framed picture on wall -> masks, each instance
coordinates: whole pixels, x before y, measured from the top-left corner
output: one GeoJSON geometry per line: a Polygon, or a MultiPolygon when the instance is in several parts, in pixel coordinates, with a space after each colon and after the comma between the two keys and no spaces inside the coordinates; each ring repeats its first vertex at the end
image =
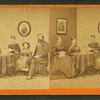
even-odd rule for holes
{"type": "Polygon", "coordinates": [[[98,27],[98,31],[100,34],[100,23],[99,21],[98,27]]]}
{"type": "Polygon", "coordinates": [[[21,21],[18,25],[18,31],[21,36],[25,37],[29,35],[31,31],[31,26],[29,22],[27,21],[21,21]]]}
{"type": "Polygon", "coordinates": [[[62,35],[67,33],[67,19],[65,18],[57,18],[57,34],[62,35]]]}

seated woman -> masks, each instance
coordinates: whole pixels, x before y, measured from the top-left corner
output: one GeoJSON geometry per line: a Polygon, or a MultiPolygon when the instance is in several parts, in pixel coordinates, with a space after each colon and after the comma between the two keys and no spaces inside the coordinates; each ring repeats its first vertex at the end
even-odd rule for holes
{"type": "Polygon", "coordinates": [[[15,36],[11,36],[11,44],[8,45],[9,52],[12,53],[19,53],[20,51],[20,47],[18,43],[16,43],[15,38],[16,40],[15,36]]]}
{"type": "Polygon", "coordinates": [[[62,42],[62,38],[60,37],[58,37],[56,46],[53,48],[53,53],[52,51],[53,57],[53,59],[51,63],[50,70],[50,78],[52,79],[67,78],[71,78],[75,76],[76,76],[75,69],[75,68],[72,61],[71,62],[71,58],[66,54],[66,52],[65,48],[62,42]]]}
{"type": "Polygon", "coordinates": [[[25,42],[22,44],[23,48],[23,49],[21,53],[20,59],[18,59],[16,63],[17,63],[17,68],[16,68],[19,72],[20,74],[25,71],[29,71],[27,70],[29,69],[26,63],[27,59],[28,59],[32,56],[32,52],[30,50],[30,44],[27,42],[25,42]]]}
{"type": "Polygon", "coordinates": [[[80,49],[78,45],[77,44],[77,40],[75,38],[71,38],[71,45],[68,50],[68,52],[70,56],[74,54],[73,53],[81,52],[80,51],[80,49]]]}
{"type": "Polygon", "coordinates": [[[88,50],[91,51],[96,51],[94,50],[99,51],[100,49],[98,42],[95,41],[95,36],[93,35],[90,36],[91,41],[92,42],[88,44],[88,50]]]}

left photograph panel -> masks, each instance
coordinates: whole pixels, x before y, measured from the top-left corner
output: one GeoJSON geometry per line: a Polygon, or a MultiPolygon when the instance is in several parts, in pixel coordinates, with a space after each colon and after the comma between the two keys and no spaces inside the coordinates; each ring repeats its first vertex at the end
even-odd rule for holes
{"type": "Polygon", "coordinates": [[[49,89],[49,8],[0,8],[0,42],[0,82],[0,89],[49,89]]]}

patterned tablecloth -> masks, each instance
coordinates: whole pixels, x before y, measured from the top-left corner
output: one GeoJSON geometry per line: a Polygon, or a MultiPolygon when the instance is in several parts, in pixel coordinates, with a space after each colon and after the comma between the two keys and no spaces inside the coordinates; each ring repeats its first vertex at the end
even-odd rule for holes
{"type": "Polygon", "coordinates": [[[79,75],[80,75],[85,72],[86,69],[88,69],[88,67],[93,66],[91,67],[95,66],[95,61],[99,54],[99,52],[83,52],[79,53],[74,53],[73,56],[73,60],[75,67],[76,65],[76,69],[79,73],[79,75]]]}
{"type": "Polygon", "coordinates": [[[10,68],[15,67],[16,67],[16,61],[18,60],[19,56],[19,54],[12,54],[10,53],[6,54],[2,54],[1,52],[0,57],[0,75],[4,75],[7,71],[9,71],[10,68]]]}

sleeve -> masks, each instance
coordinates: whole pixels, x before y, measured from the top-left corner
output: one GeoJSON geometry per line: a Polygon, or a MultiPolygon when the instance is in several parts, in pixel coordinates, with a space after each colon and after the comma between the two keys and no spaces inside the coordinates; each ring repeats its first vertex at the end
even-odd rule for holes
{"type": "Polygon", "coordinates": [[[74,52],[77,52],[76,47],[71,47],[73,48],[69,48],[68,51],[68,55],[71,56],[72,56],[74,52]]]}
{"type": "Polygon", "coordinates": [[[21,50],[19,45],[18,43],[16,48],[17,50],[16,51],[20,52],[21,50]]]}
{"type": "Polygon", "coordinates": [[[41,57],[47,56],[49,52],[49,44],[48,43],[44,43],[40,54],[38,55],[41,57]]]}
{"type": "Polygon", "coordinates": [[[29,57],[31,57],[33,52],[30,50],[28,51],[29,57]]]}
{"type": "Polygon", "coordinates": [[[59,54],[56,47],[54,47],[52,53],[54,56],[58,55],[59,54]]]}
{"type": "Polygon", "coordinates": [[[72,48],[74,47],[68,49],[68,54],[72,53],[72,48]]]}
{"type": "Polygon", "coordinates": [[[96,43],[96,50],[100,51],[100,47],[98,43],[96,43]]]}
{"type": "Polygon", "coordinates": [[[99,44],[97,42],[96,47],[99,48],[99,44]]]}

